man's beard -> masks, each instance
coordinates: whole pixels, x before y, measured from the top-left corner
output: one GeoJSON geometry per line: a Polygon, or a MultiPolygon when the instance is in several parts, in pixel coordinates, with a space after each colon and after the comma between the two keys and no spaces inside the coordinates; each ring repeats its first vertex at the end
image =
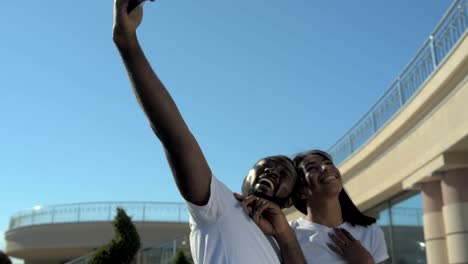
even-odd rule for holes
{"type": "Polygon", "coordinates": [[[254,192],[250,194],[253,195],[254,195],[260,198],[262,198],[274,203],[280,207],[282,209],[284,209],[286,204],[287,204],[288,198],[284,198],[270,197],[266,196],[264,193],[260,192],[254,192]]]}

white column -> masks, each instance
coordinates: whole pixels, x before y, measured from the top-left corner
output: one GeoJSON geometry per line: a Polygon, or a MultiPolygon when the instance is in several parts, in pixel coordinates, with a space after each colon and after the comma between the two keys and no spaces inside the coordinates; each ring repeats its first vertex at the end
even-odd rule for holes
{"type": "Polygon", "coordinates": [[[421,190],[423,200],[424,216],[423,215],[424,223],[424,234],[426,249],[426,256],[428,264],[448,264],[448,259],[445,232],[442,209],[443,203],[442,199],[441,184],[440,180],[436,180],[422,183],[421,190]]]}
{"type": "Polygon", "coordinates": [[[458,169],[449,171],[443,173],[441,186],[443,199],[443,214],[449,263],[454,264],[463,263],[468,264],[468,169],[458,169]]]}

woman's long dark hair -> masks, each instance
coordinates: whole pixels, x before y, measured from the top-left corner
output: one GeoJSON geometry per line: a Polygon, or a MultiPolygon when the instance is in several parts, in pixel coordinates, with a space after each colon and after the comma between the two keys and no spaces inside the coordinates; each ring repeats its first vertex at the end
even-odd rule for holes
{"type": "Polygon", "coordinates": [[[366,215],[361,212],[356,206],[343,188],[339,195],[339,200],[341,207],[342,216],[344,221],[349,223],[353,225],[367,226],[375,223],[376,219],[372,217],[366,215]]]}
{"type": "MultiPolygon", "coordinates": [[[[375,223],[376,219],[366,215],[361,212],[353,202],[347,193],[343,188],[339,194],[339,199],[343,221],[347,222],[354,226],[357,225],[363,226],[365,227],[375,223]]],[[[305,177],[303,170],[299,166],[303,160],[305,156],[310,155],[319,155],[332,162],[333,162],[331,156],[327,153],[323,151],[317,150],[311,150],[313,151],[308,151],[295,156],[293,159],[294,164],[296,168],[298,178],[296,191],[302,186],[303,186],[305,177]]],[[[296,208],[303,213],[307,215],[307,202],[306,200],[295,197],[293,201],[296,208]]]]}

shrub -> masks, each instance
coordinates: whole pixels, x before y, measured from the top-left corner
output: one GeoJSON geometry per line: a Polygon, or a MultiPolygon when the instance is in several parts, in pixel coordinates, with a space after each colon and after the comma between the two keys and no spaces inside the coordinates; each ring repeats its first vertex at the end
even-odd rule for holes
{"type": "Polygon", "coordinates": [[[136,229],[130,218],[122,208],[117,208],[117,214],[113,222],[115,235],[113,239],[107,244],[97,249],[96,253],[91,258],[88,262],[88,264],[130,264],[141,246],[140,238],[136,229]]]}
{"type": "Polygon", "coordinates": [[[176,255],[173,260],[173,264],[192,264],[192,262],[188,259],[183,250],[178,250],[177,254],[176,255]]]}

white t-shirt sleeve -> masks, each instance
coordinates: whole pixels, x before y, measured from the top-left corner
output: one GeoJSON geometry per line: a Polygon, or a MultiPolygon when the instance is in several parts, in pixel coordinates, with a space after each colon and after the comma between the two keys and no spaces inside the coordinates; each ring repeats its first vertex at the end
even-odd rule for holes
{"type": "Polygon", "coordinates": [[[382,230],[378,225],[374,224],[372,226],[372,235],[373,239],[372,244],[372,254],[374,258],[375,263],[379,263],[389,258],[389,257],[386,245],[384,234],[382,230]]]}
{"type": "Polygon", "coordinates": [[[206,205],[200,206],[194,204],[187,201],[185,201],[189,212],[194,222],[198,225],[202,225],[215,222],[221,217],[226,210],[230,210],[228,204],[232,204],[234,199],[232,191],[228,188],[214,176],[212,176],[210,186],[210,196],[208,201],[206,205]]]}

